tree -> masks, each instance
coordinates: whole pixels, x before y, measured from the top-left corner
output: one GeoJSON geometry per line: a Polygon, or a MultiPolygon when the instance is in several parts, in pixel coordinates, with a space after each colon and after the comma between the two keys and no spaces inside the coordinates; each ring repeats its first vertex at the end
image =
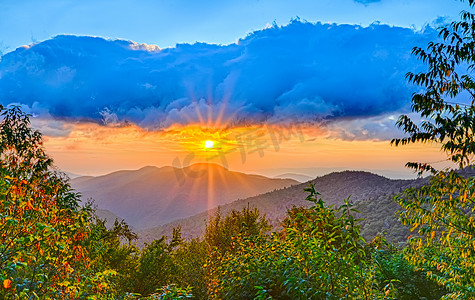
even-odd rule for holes
{"type": "Polygon", "coordinates": [[[348,299],[384,299],[385,289],[375,284],[375,267],[372,263],[370,250],[359,233],[359,228],[351,213],[352,209],[348,202],[339,208],[326,207],[311,184],[306,190],[309,194],[307,200],[313,202],[313,207],[290,210],[284,224],[284,234],[273,234],[269,237],[261,235],[239,235],[234,237],[231,248],[213,269],[214,285],[210,292],[210,298],[227,299],[348,299]]]}
{"type": "Polygon", "coordinates": [[[168,243],[165,236],[163,236],[159,239],[155,240],[149,244],[146,243],[144,249],[142,250],[138,259],[138,264],[136,270],[128,275],[130,282],[129,286],[131,291],[138,293],[143,296],[148,296],[158,291],[161,287],[173,283],[172,281],[177,270],[173,255],[174,249],[182,243],[181,232],[181,228],[173,228],[173,237],[168,243]]]}
{"type": "Polygon", "coordinates": [[[214,217],[210,218],[207,224],[204,239],[211,248],[215,248],[216,251],[222,254],[232,249],[232,244],[234,239],[239,236],[254,236],[265,235],[270,229],[269,222],[265,216],[262,216],[257,208],[251,209],[249,207],[241,209],[242,211],[233,210],[223,218],[219,208],[214,217]]]}
{"type": "MultiPolygon", "coordinates": [[[[475,109],[474,105],[475,95],[475,85],[471,73],[475,67],[475,15],[467,11],[461,12],[462,20],[440,28],[438,33],[443,42],[430,42],[426,50],[415,46],[412,54],[418,56],[421,61],[427,64],[428,72],[415,73],[409,72],[406,76],[409,81],[424,88],[423,93],[415,93],[412,98],[412,110],[420,115],[423,119],[420,125],[416,125],[414,121],[406,115],[401,115],[396,125],[410,135],[401,139],[393,139],[392,143],[397,146],[418,142],[440,142],[442,150],[447,152],[448,158],[460,167],[468,166],[473,160],[475,149],[475,109]],[[455,102],[462,97],[471,100],[469,104],[464,104],[455,102]]],[[[429,163],[408,163],[408,167],[412,167],[419,171],[436,171],[429,163]]],[[[468,0],[470,8],[475,5],[475,0],[468,0]]]]}
{"type": "Polygon", "coordinates": [[[89,206],[79,207],[79,195],[73,192],[65,177],[53,169],[52,161],[44,151],[41,134],[30,127],[29,117],[17,107],[6,108],[0,107],[2,118],[0,122],[0,277],[4,287],[0,290],[0,299],[26,299],[32,297],[48,298],[77,299],[92,294],[98,294],[108,298],[107,277],[114,272],[96,272],[89,255],[92,235],[90,219],[92,211],[89,206]]]}
{"type": "Polygon", "coordinates": [[[208,254],[206,260],[205,269],[206,273],[205,277],[207,285],[208,298],[214,298],[220,289],[220,280],[222,273],[218,270],[222,264],[237,251],[235,246],[238,241],[245,238],[256,237],[266,239],[270,226],[266,217],[261,215],[257,208],[252,209],[248,206],[239,211],[233,210],[224,217],[222,217],[220,209],[216,211],[215,215],[208,220],[204,236],[204,241],[207,245],[208,254]]]}
{"type": "Polygon", "coordinates": [[[133,291],[133,281],[131,278],[138,267],[139,263],[140,253],[139,248],[132,241],[137,240],[137,236],[130,228],[124,220],[118,221],[117,218],[111,228],[106,228],[106,220],[101,220],[96,218],[95,223],[91,224],[91,235],[89,248],[90,248],[89,254],[93,265],[97,271],[113,270],[116,274],[112,280],[118,295],[123,295],[129,292],[133,291]]]}
{"type": "MultiPolygon", "coordinates": [[[[399,145],[420,142],[436,142],[441,144],[441,149],[447,153],[448,159],[462,169],[473,163],[475,151],[475,83],[472,76],[475,65],[475,14],[463,10],[460,20],[439,28],[440,42],[430,42],[426,50],[415,47],[412,53],[427,65],[427,71],[420,73],[408,73],[407,77],[409,81],[422,87],[424,92],[414,94],[412,98],[412,110],[420,115],[422,122],[418,125],[406,115],[402,115],[396,124],[410,136],[400,139],[393,139],[392,144],[399,145]]],[[[428,163],[414,162],[406,164],[422,174],[425,170],[432,173],[430,184],[419,189],[410,189],[396,199],[402,207],[400,217],[403,223],[411,226],[412,230],[418,230],[418,234],[409,239],[409,246],[405,253],[407,259],[414,265],[451,292],[445,298],[475,298],[475,215],[475,179],[464,171],[448,169],[438,171],[428,163]]],[[[475,0],[468,0],[468,6],[473,9],[475,0]]]]}
{"type": "Polygon", "coordinates": [[[179,245],[179,247],[173,252],[173,259],[176,265],[176,271],[173,277],[173,282],[182,287],[192,287],[193,299],[207,299],[206,272],[206,262],[208,258],[208,245],[201,239],[194,239],[190,241],[185,241],[179,245]]]}

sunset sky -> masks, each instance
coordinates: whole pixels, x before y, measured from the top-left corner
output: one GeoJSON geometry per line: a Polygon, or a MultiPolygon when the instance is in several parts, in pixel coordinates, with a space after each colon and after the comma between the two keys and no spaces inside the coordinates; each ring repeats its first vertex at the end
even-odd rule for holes
{"type": "Polygon", "coordinates": [[[408,161],[440,162],[436,166],[445,166],[438,145],[390,146],[390,139],[403,136],[394,125],[399,115],[410,113],[410,97],[418,88],[407,83],[405,73],[425,70],[423,65],[411,55],[411,49],[437,39],[436,27],[457,18],[460,11],[469,7],[456,0],[329,0],[295,1],[272,0],[210,1],[175,0],[113,1],[25,1],[0,2],[0,49],[3,53],[0,62],[0,103],[20,105],[33,116],[32,124],[44,133],[46,149],[60,169],[77,174],[96,175],[122,169],[135,169],[148,165],[181,167],[196,162],[217,162],[231,169],[273,176],[288,172],[317,176],[336,170],[354,169],[370,171],[397,178],[414,176],[403,165],[408,161]],[[205,147],[206,141],[213,141],[213,147],[205,147]]]}

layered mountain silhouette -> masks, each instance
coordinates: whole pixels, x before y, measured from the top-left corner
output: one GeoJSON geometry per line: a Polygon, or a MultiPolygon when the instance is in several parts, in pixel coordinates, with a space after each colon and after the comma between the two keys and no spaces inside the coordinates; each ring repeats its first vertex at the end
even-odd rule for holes
{"type": "MultiPolygon", "coordinates": [[[[360,171],[345,171],[332,173],[312,180],[326,205],[342,205],[348,198],[361,213],[356,216],[365,220],[360,221],[362,233],[365,238],[370,239],[380,233],[387,233],[389,240],[396,241],[405,240],[410,231],[398,222],[396,213],[400,207],[394,200],[394,196],[402,192],[407,188],[419,186],[425,183],[428,179],[402,180],[393,180],[372,173],[360,171]]],[[[294,206],[311,206],[312,202],[304,201],[307,195],[303,190],[309,183],[303,183],[289,187],[233,202],[220,207],[221,214],[224,215],[232,210],[240,210],[246,206],[255,207],[270,220],[274,230],[279,230],[280,224],[288,209],[294,206]]],[[[181,227],[183,236],[188,239],[200,237],[204,232],[207,219],[216,213],[216,208],[202,213],[157,227],[138,231],[141,241],[149,242],[164,235],[170,236],[174,227],[181,227]]]]}
{"type": "Polygon", "coordinates": [[[148,228],[165,224],[177,219],[185,218],[218,206],[227,204],[238,199],[246,198],[293,185],[299,183],[292,179],[277,179],[231,171],[217,164],[210,164],[202,163],[183,168],[165,167],[145,167],[138,170],[126,171],[118,171],[107,175],[94,177],[88,176],[79,177],[71,180],[72,187],[81,193],[83,201],[91,197],[100,210],[109,212],[103,216],[115,215],[123,219],[136,229],[148,228]]]}

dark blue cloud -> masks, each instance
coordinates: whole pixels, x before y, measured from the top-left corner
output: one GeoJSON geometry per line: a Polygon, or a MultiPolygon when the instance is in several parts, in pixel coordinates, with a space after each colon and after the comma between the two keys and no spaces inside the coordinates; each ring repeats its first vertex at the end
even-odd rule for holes
{"type": "Polygon", "coordinates": [[[123,40],[111,40],[95,37],[63,35],[28,47],[19,48],[3,56],[0,62],[0,100],[2,104],[21,103],[30,107],[34,113],[47,112],[55,117],[115,122],[127,120],[148,128],[197,121],[204,115],[217,119],[219,115],[232,122],[258,122],[297,116],[305,121],[313,120],[375,116],[407,107],[413,88],[405,82],[405,73],[421,67],[410,54],[413,46],[423,46],[436,37],[436,32],[429,27],[418,33],[410,29],[377,24],[366,27],[352,25],[316,24],[295,21],[284,27],[277,26],[254,32],[232,45],[192,44],[179,44],[175,47],[164,49],[123,40]]]}

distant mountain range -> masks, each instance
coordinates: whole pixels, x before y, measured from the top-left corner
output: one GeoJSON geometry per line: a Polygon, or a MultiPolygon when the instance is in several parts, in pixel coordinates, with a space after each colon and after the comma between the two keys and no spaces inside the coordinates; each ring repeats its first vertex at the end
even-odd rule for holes
{"type": "MultiPolygon", "coordinates": [[[[409,187],[422,185],[428,179],[402,180],[393,180],[372,173],[360,171],[346,171],[333,173],[311,180],[327,205],[341,205],[348,196],[350,200],[361,213],[356,216],[365,219],[361,221],[363,237],[370,239],[379,233],[386,232],[388,240],[397,241],[405,239],[409,233],[408,229],[399,223],[395,214],[399,207],[394,201],[394,196],[409,187]]],[[[233,202],[219,207],[223,215],[232,210],[240,210],[245,206],[255,207],[268,217],[275,230],[279,230],[281,221],[285,216],[287,210],[294,206],[311,206],[310,202],[305,201],[306,194],[303,190],[309,183],[304,183],[233,202]]],[[[196,215],[153,228],[138,231],[141,241],[149,242],[164,235],[170,236],[173,227],[181,226],[183,237],[188,238],[200,237],[204,232],[206,221],[217,209],[213,209],[196,215]]]]}
{"type": "Polygon", "coordinates": [[[145,167],[138,170],[126,171],[120,171],[98,177],[86,176],[79,177],[71,180],[72,187],[81,193],[83,201],[91,197],[100,210],[99,214],[103,217],[108,218],[115,215],[123,219],[133,227],[137,229],[149,228],[161,225],[197,214],[221,205],[225,205],[239,199],[247,198],[300,183],[292,179],[285,179],[271,178],[231,171],[217,164],[195,164],[185,168],[163,167],[145,167]]]}
{"type": "Polygon", "coordinates": [[[85,175],[81,175],[70,172],[64,171],[60,171],[69,177],[71,179],[77,178],[85,175]]]}
{"type": "Polygon", "coordinates": [[[275,176],[274,177],[274,178],[287,179],[292,179],[297,181],[301,183],[307,182],[313,179],[314,178],[306,175],[293,173],[284,173],[286,174],[282,174],[275,176]]]}

